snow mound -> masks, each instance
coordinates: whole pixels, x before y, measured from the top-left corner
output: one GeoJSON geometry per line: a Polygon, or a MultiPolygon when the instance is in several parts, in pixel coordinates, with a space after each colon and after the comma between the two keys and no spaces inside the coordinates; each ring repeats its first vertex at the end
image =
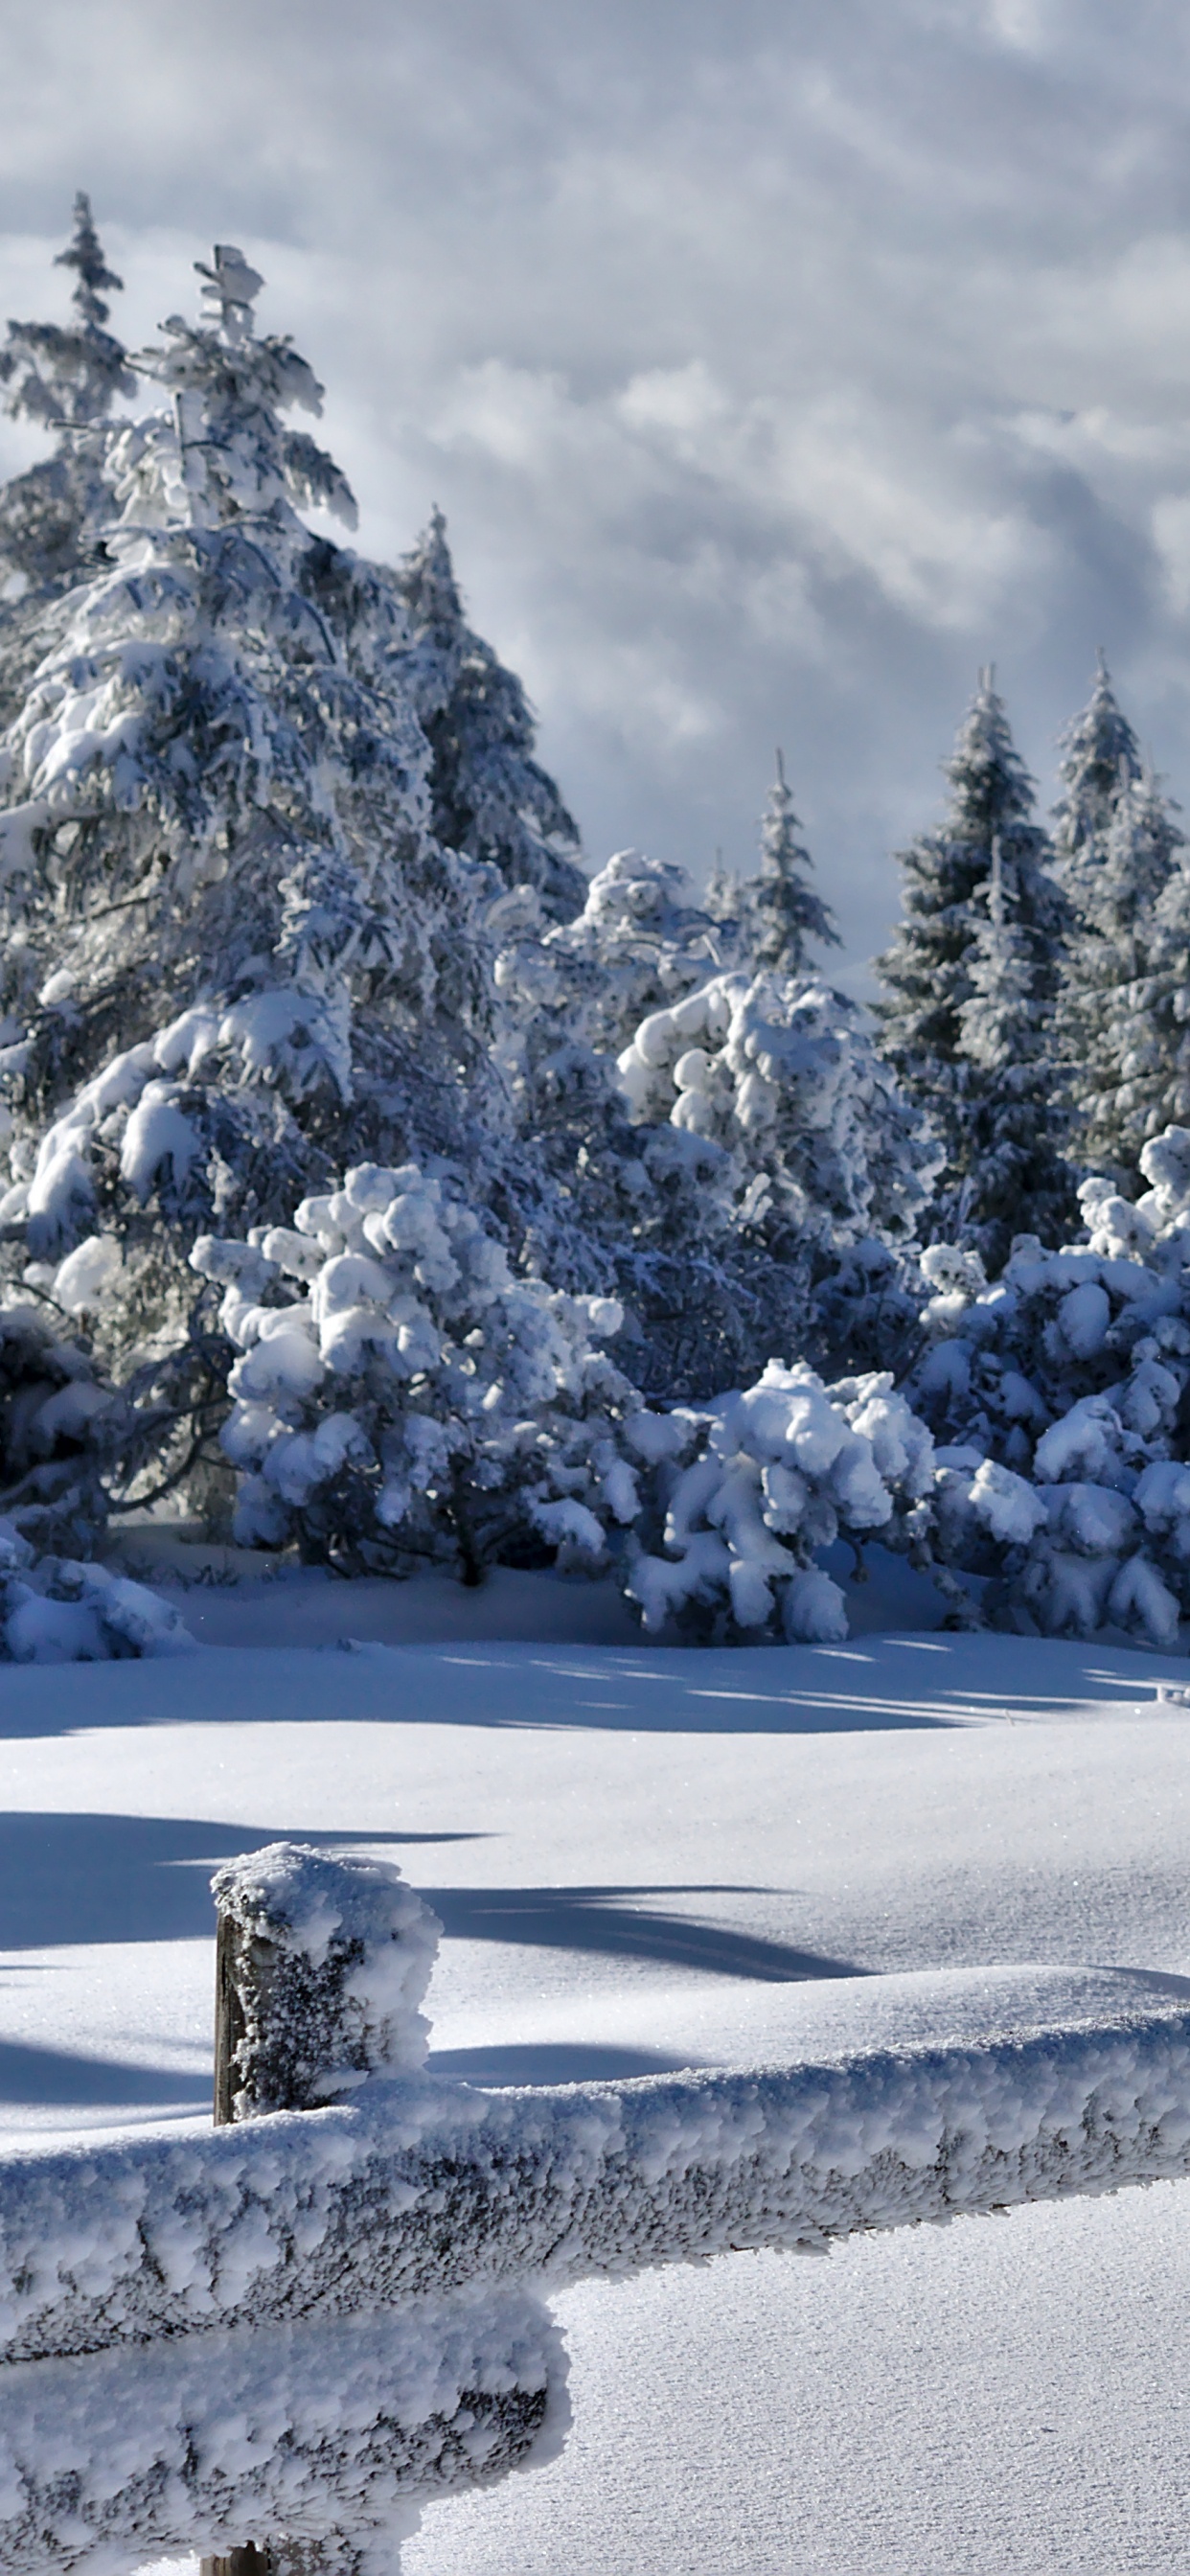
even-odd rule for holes
{"type": "Polygon", "coordinates": [[[176,1606],[148,1587],[95,1564],[51,1558],[34,1561],[33,1550],[10,1521],[0,1519],[0,1652],[14,1662],[33,1663],[106,1660],[134,1656],[169,1655],[194,1651],[196,1646],[176,1606]]]}

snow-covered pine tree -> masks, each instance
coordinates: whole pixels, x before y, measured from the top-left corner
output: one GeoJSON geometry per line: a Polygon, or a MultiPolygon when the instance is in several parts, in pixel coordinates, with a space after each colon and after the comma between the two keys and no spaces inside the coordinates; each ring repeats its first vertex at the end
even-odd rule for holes
{"type": "Polygon", "coordinates": [[[1071,1171],[1062,1151],[1069,1132],[1053,1012],[1038,1002],[1037,940],[1021,927],[1014,903],[1015,887],[1006,887],[999,835],[993,839],[992,870],[970,955],[970,992],[959,1013],[965,1080],[967,1169],[975,1176],[980,1247],[993,1270],[1007,1258],[1014,1235],[1024,1230],[1021,1211],[1028,1210],[1029,1228],[1047,1243],[1065,1240],[1077,1218],[1071,1171]]]}
{"type": "Polygon", "coordinates": [[[546,1279],[573,1291],[615,1293],[629,1313],[624,1348],[637,1382],[651,1395],[696,1397],[758,1372],[773,1352],[837,1354],[845,1332],[883,1360],[916,1314],[896,1289],[897,1256],[926,1201],[938,1151],[872,1047],[861,1010],[817,980],[770,969],[758,976],[735,970],[735,920],[711,921],[676,867],[620,852],[595,879],[578,920],[509,944],[495,970],[510,1016],[504,1051],[524,1123],[555,1183],[527,1231],[528,1258],[546,1279]]]}
{"type": "MultiPolygon", "coordinates": [[[[878,1006],[885,1051],[910,1096],[923,1107],[947,1147],[947,1163],[939,1183],[936,1219],[943,1232],[966,1227],[994,1259],[1005,1222],[999,1162],[986,1163],[1007,1056],[993,1036],[979,1043],[980,997],[975,981],[996,845],[1015,949],[1014,977],[1024,980],[1020,999],[1034,1014],[1038,1051],[1047,1052],[1068,917],[1064,900],[1048,868],[1049,842],[1033,819],[1034,789],[1012,740],[1007,714],[990,668],[984,671],[945,771],[951,795],[941,829],[921,834],[902,856],[905,914],[890,949],[876,963],[885,993],[878,1006]]],[[[1043,1180],[1041,1204],[1019,1203],[1013,1212],[1021,1231],[1054,1221],[1044,1134],[1037,1135],[1035,1161],[1043,1180]]],[[[1024,1100],[1014,1114],[1014,1151],[1026,1151],[1024,1100]]],[[[1051,1121],[1052,1102],[1035,1103],[1042,1129],[1051,1121]]]]}
{"type": "Polygon", "coordinates": [[[1190,1106],[1183,1068],[1185,1033],[1178,1002],[1184,992],[1190,917],[1181,852],[1186,840],[1152,771],[1133,771],[1124,753],[1107,821],[1083,843],[1065,878],[1074,913],[1058,1010],[1059,1044],[1068,1067],[1075,1114],[1074,1149],[1082,1166],[1113,1172],[1124,1186],[1136,1186],[1143,1144],[1190,1106]]]}
{"type": "Polygon", "coordinates": [[[1103,1139],[1094,1158],[1131,1189],[1146,1141],[1190,1117],[1190,882],[1184,839],[1154,778],[1147,774],[1120,799],[1102,875],[1100,921],[1115,890],[1124,920],[1111,921],[1094,949],[1095,913],[1081,936],[1091,960],[1084,968],[1084,1019],[1093,1026],[1087,1042],[1087,1082],[1081,1104],[1088,1130],[1083,1156],[1092,1159],[1092,1139],[1103,1139]],[[1091,987],[1090,970],[1102,961],[1102,988],[1091,987]],[[1122,889],[1137,889],[1126,912],[1122,889]]]}
{"type": "Polygon", "coordinates": [[[1074,1118],[1072,1149],[1079,1161],[1114,1171],[1125,1186],[1136,1184],[1140,1147],[1176,1113],[1170,1105],[1179,1087],[1171,1069],[1180,1047],[1180,1027],[1150,979],[1158,938],[1177,990],[1183,981],[1175,959],[1179,928],[1178,887],[1162,914],[1161,899],[1180,870],[1178,852],[1185,844],[1171,805],[1141,758],[1135,734],[1118,705],[1101,651],[1091,700],[1063,737],[1063,795],[1056,809],[1055,850],[1072,917],[1057,1012],[1059,1050],[1069,1069],[1074,1118]]]}
{"type": "Polygon", "coordinates": [[[101,472],[111,433],[111,405],[135,390],[124,347],[105,327],[111,311],[106,298],[123,283],[109,267],[93,223],[89,198],[81,192],[76,199],[73,238],[56,263],[75,271],[74,320],[68,324],[10,321],[0,359],[4,406],[12,416],[29,418],[55,433],[55,452],[0,489],[0,724],[12,718],[33,653],[31,632],[47,598],[70,587],[94,553],[100,521],[110,514],[110,495],[101,472]]]}
{"type": "Polygon", "coordinates": [[[80,191],[75,200],[73,239],[55,263],[73,270],[77,279],[72,298],[78,319],[70,325],[9,321],[5,348],[0,351],[0,381],[8,388],[5,408],[54,428],[81,428],[106,417],[115,398],[134,391],[123,345],[103,328],[111,310],[104,297],[124,283],[108,266],[94,225],[89,197],[80,191]]]}
{"type": "Polygon", "coordinates": [[[1062,793],[1054,809],[1054,868],[1065,882],[1067,873],[1101,861],[1122,787],[1139,781],[1143,769],[1136,735],[1117,703],[1103,651],[1100,647],[1091,699],[1060,736],[1062,793]]]}
{"type": "Polygon", "coordinates": [[[222,1403],[222,1370],[196,1326],[186,1253],[197,1229],[278,1219],[359,1151],[387,1161],[472,1146],[484,1103],[488,995],[475,923],[500,879],[437,846],[430,829],[429,750],[411,699],[409,638],[392,580],[306,529],[297,510],[317,503],[354,517],[350,493],[334,462],[282,415],[320,409],[321,388],[287,339],[254,337],[252,307],[261,282],[238,250],[222,245],[202,273],[206,317],[196,327],[172,318],[163,344],[136,361],[165,404],[117,430],[105,465],[113,500],[103,559],[34,630],[41,657],[0,750],[8,806],[0,814],[0,988],[13,1182],[0,1204],[9,1268],[96,1319],[102,1349],[123,1375],[143,1364],[160,1397],[160,1419],[202,1423],[205,1398],[222,1403]]]}
{"type": "MultiPolygon", "coordinates": [[[[775,779],[769,794],[761,826],[761,865],[758,873],[734,889],[735,961],[757,973],[772,969],[794,976],[807,973],[814,944],[840,945],[829,908],[807,880],[813,863],[808,850],[797,837],[800,827],[786,779],[782,751],[777,749],[775,779]]],[[[716,899],[725,904],[725,893],[716,899]]]]}
{"type": "Polygon", "coordinates": [[[645,1017],[681,999],[719,967],[731,936],[694,903],[684,871],[631,850],[617,853],[591,882],[582,914],[542,936],[536,915],[509,925],[511,936],[496,962],[496,979],[505,1014],[499,1052],[540,1171],[537,1198],[523,1209],[523,1256],[531,1270],[571,1293],[613,1293],[627,1306],[626,1363],[649,1396],[701,1393],[735,1379],[753,1342],[764,1336],[754,1287],[742,1275],[738,1243],[720,1222],[706,1186],[721,1157],[718,1145],[663,1125],[655,1130],[633,1126],[616,1063],[645,1017]]]}
{"type": "Polygon", "coordinates": [[[581,911],[588,891],[578,830],[551,779],[534,758],[535,726],[522,683],[466,622],[441,512],[435,509],[425,534],[395,572],[396,585],[407,612],[413,648],[411,671],[414,705],[431,747],[431,826],[440,845],[498,868],[508,885],[534,888],[546,919],[565,922],[581,911]]]}

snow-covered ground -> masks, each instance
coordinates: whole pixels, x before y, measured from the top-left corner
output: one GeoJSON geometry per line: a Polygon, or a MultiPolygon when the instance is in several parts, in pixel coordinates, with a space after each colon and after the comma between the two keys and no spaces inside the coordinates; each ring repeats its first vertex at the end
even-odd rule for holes
{"type": "MultiPolygon", "coordinates": [[[[438,1644],[280,1644],[317,1631],[316,1588],[189,1594],[264,1640],[166,1662],[6,1670],[0,1680],[5,1846],[0,1882],[0,2102],[10,2137],[194,2114],[209,2100],[212,1957],[209,1870],[227,1855],[285,1834],[389,1854],[430,1897],[447,1930],[430,1994],[435,2071],[487,2082],[551,2082],[1082,2023],[1190,1995],[1187,1710],[1156,1695],[1187,1667],[1110,1647],[903,1633],[861,1635],[845,1647],[668,1652],[634,1644],[483,1640],[483,1595],[465,1605],[466,1630],[438,1644]]],[[[573,2429],[558,2460],[496,2489],[434,2504],[402,2560],[410,2576],[761,2576],[937,2576],[1187,2568],[1184,2351],[1190,2274],[1184,2185],[851,2241],[823,2261],[745,2254],[616,2286],[580,2284],[556,2302],[570,2344],[573,2429]]],[[[599,1630],[610,1606],[586,1587],[554,1587],[552,1622],[599,1630]]],[[[331,1585],[330,1635],[383,1625],[383,1604],[331,1585]]],[[[533,1615],[528,1577],[487,1603],[488,1625],[507,1629],[533,1615]]]]}

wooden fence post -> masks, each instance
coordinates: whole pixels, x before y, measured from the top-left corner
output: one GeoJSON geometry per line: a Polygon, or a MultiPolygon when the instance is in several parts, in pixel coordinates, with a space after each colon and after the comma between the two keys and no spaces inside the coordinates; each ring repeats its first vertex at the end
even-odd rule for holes
{"type": "MultiPolygon", "coordinates": [[[[275,1844],[220,1869],[212,1882],[217,1910],[213,2124],[225,2125],[269,2111],[318,2109],[374,2072],[414,2072],[424,2059],[428,2027],[418,2012],[442,1926],[392,1867],[367,1860],[335,1860],[305,1845],[275,1844]],[[380,2001],[368,2008],[367,1966],[382,1953],[390,1973],[380,1979],[380,2001]],[[407,1964],[402,1993],[394,2011],[390,1946],[399,1942],[407,1964]]],[[[202,2576],[316,2576],[333,2564],[323,2545],[281,2540],[201,2559],[202,2576]]]]}

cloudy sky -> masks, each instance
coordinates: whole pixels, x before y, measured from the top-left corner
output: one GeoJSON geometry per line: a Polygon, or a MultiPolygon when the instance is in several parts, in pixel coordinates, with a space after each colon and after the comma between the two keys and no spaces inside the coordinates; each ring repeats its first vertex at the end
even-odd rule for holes
{"type": "MultiPolygon", "coordinates": [[[[633,0],[210,0],[185,12],[148,0],[9,0],[0,167],[0,311],[33,316],[64,309],[65,281],[46,267],[84,185],[126,286],[117,323],[133,342],[193,298],[189,261],[215,237],[239,242],[270,280],[261,322],[291,332],[328,384],[327,434],[360,495],[362,545],[391,556],[440,502],[475,621],[524,674],[540,714],[542,751],[576,810],[593,860],[630,841],[704,874],[716,851],[746,866],[779,741],[856,985],[897,908],[893,847],[939,807],[939,766],[981,661],[995,660],[1022,747],[1050,801],[1056,730],[1085,696],[1097,643],[1174,794],[1190,796],[1190,16],[1171,0],[633,0]]],[[[15,429],[0,444],[11,464],[35,451],[15,429]]]]}

